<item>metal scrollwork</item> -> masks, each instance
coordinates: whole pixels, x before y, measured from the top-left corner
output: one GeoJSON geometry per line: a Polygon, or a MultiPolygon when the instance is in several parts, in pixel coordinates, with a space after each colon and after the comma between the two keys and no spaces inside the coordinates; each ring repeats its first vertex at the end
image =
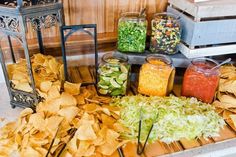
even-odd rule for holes
{"type": "Polygon", "coordinates": [[[31,23],[34,30],[40,30],[42,28],[49,28],[56,25],[57,23],[58,21],[59,23],[59,15],[57,14],[50,14],[52,15],[47,15],[38,17],[28,18],[28,22],[30,22],[31,23]]]}
{"type": "Polygon", "coordinates": [[[17,18],[8,16],[0,16],[0,29],[1,29],[14,32],[19,32],[18,28],[19,26],[19,20],[17,18]]]}
{"type": "Polygon", "coordinates": [[[38,0],[37,3],[38,4],[44,4],[57,2],[57,0],[38,0]]]}
{"type": "Polygon", "coordinates": [[[34,97],[27,94],[22,93],[18,92],[12,92],[13,101],[23,103],[28,105],[29,106],[35,105],[37,102],[34,97]]]}
{"type": "MultiPolygon", "coordinates": [[[[0,1],[0,5],[1,4],[9,6],[16,7],[17,5],[17,0],[2,0],[4,1],[0,1]]],[[[22,0],[22,6],[30,6],[32,4],[31,1],[32,0],[22,0]]]]}

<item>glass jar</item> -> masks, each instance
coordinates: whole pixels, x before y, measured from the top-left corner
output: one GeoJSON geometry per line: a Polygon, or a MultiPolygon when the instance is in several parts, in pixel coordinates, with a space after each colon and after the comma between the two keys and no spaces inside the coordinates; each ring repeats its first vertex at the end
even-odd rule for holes
{"type": "Polygon", "coordinates": [[[146,58],[146,63],[144,63],[141,67],[139,75],[138,87],[138,91],[139,93],[151,96],[165,96],[169,94],[172,91],[173,87],[175,73],[175,69],[172,65],[172,60],[168,56],[159,54],[154,54],[152,55],[148,55],[146,58]]]}
{"type": "Polygon", "coordinates": [[[219,64],[214,60],[206,58],[200,58],[192,60],[192,61],[185,72],[183,81],[182,90],[182,95],[184,96],[188,96],[195,97],[202,101],[206,103],[210,103],[212,102],[215,95],[215,93],[217,89],[219,81],[219,69],[212,70],[210,69],[219,64]]]}
{"type": "Polygon", "coordinates": [[[125,95],[128,87],[129,79],[130,66],[128,63],[128,57],[124,55],[116,55],[113,53],[108,53],[103,55],[101,63],[99,64],[98,71],[98,78],[97,89],[99,94],[103,95],[114,96],[125,95]]]}
{"type": "Polygon", "coordinates": [[[181,30],[180,23],[176,15],[169,13],[157,13],[159,14],[155,14],[154,17],[151,22],[151,30],[152,28],[151,36],[150,51],[156,53],[160,53],[173,54],[177,53],[177,46],[180,42],[181,36],[181,30]]]}
{"type": "Polygon", "coordinates": [[[147,23],[147,21],[145,15],[141,16],[137,13],[128,12],[123,14],[119,20],[118,25],[118,47],[117,49],[122,52],[135,52],[140,53],[144,52],[146,44],[147,23]]]}

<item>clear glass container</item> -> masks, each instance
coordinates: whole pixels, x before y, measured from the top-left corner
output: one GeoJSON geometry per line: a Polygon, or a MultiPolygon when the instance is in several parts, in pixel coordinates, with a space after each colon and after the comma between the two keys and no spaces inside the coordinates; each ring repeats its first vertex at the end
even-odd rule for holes
{"type": "Polygon", "coordinates": [[[169,13],[157,13],[159,14],[155,14],[151,22],[151,30],[152,28],[151,36],[150,51],[154,53],[160,53],[173,54],[177,53],[177,46],[180,42],[181,36],[181,30],[180,23],[177,16],[173,14],[169,13]]]}
{"type": "Polygon", "coordinates": [[[183,81],[182,90],[182,95],[185,96],[191,97],[195,97],[202,101],[206,103],[210,103],[212,102],[218,87],[220,75],[219,69],[212,70],[210,69],[219,64],[214,60],[206,58],[198,58],[192,60],[191,64],[190,64],[185,72],[183,81]]]}
{"type": "Polygon", "coordinates": [[[121,52],[133,52],[140,53],[144,52],[146,45],[146,41],[147,25],[147,21],[145,15],[140,16],[138,12],[126,12],[128,13],[123,13],[118,23],[118,44],[117,49],[121,52]]]}
{"type": "Polygon", "coordinates": [[[144,63],[141,67],[139,75],[138,88],[138,92],[145,95],[154,96],[165,96],[169,94],[172,91],[173,87],[175,73],[175,69],[172,65],[172,61],[171,58],[165,55],[159,54],[155,54],[151,55],[146,56],[146,63],[144,63]]]}
{"type": "Polygon", "coordinates": [[[128,63],[128,57],[124,55],[116,55],[113,53],[108,53],[103,55],[101,63],[99,64],[98,71],[98,80],[97,87],[98,93],[102,95],[113,96],[117,96],[124,95],[126,94],[129,82],[130,65],[128,63]]]}

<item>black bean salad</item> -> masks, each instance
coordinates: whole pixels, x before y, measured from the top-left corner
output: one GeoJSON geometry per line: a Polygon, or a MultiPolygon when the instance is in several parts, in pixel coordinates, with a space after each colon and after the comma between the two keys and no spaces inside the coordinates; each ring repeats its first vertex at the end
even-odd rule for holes
{"type": "Polygon", "coordinates": [[[179,44],[181,36],[181,30],[180,25],[178,21],[174,15],[167,13],[163,13],[161,14],[157,14],[155,15],[153,20],[152,21],[152,31],[151,38],[150,51],[152,52],[165,53],[170,54],[174,54],[178,51],[176,49],[178,44],[179,44]]]}

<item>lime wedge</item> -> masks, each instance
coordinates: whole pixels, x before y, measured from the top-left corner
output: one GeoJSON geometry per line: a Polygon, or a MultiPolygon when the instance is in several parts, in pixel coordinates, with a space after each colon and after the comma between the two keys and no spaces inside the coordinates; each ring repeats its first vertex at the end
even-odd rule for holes
{"type": "Polygon", "coordinates": [[[118,78],[115,78],[116,82],[121,85],[123,84],[123,80],[118,78]]]}
{"type": "Polygon", "coordinates": [[[110,86],[102,85],[99,84],[99,87],[103,89],[108,89],[109,87],[110,86]]]}
{"type": "Polygon", "coordinates": [[[121,86],[113,79],[111,79],[110,82],[112,86],[116,88],[120,88],[121,86]]]}
{"type": "Polygon", "coordinates": [[[105,94],[104,95],[108,93],[108,90],[100,89],[97,91],[101,94],[105,94]]]}
{"type": "Polygon", "coordinates": [[[120,63],[120,68],[122,73],[128,73],[128,69],[125,65],[121,64],[120,63]]]}
{"type": "Polygon", "coordinates": [[[121,76],[120,74],[118,78],[121,80],[126,80],[127,78],[127,73],[122,73],[121,76]]]}
{"type": "Polygon", "coordinates": [[[109,82],[111,78],[109,77],[101,77],[102,79],[103,80],[107,82],[109,82]]]}
{"type": "Polygon", "coordinates": [[[119,60],[117,59],[108,59],[107,62],[113,64],[119,63],[119,60]]]}
{"type": "Polygon", "coordinates": [[[109,68],[113,71],[119,71],[119,67],[111,67],[109,68]]]}

